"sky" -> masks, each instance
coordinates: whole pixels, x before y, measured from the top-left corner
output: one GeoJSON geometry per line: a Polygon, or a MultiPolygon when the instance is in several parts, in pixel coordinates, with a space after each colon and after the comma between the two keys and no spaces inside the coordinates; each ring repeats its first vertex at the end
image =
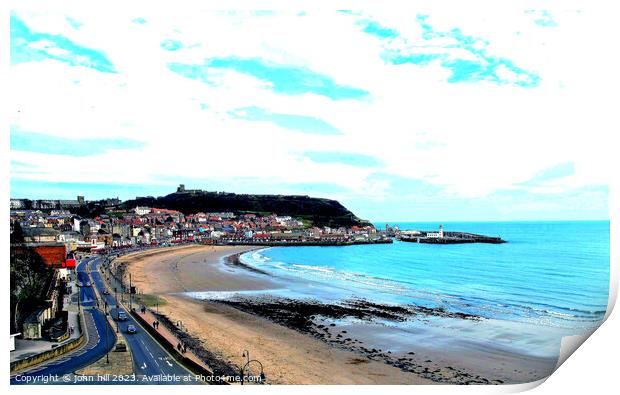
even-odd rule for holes
{"type": "Polygon", "coordinates": [[[337,199],[361,218],[377,221],[559,220],[608,219],[609,157],[613,155],[609,138],[614,126],[612,102],[603,98],[615,93],[608,79],[618,66],[605,60],[608,15],[600,8],[573,7],[570,2],[521,2],[447,7],[420,2],[408,7],[371,7],[347,10],[288,9],[275,11],[201,9],[200,3],[182,2],[175,9],[137,6],[95,11],[68,4],[43,13],[35,2],[20,1],[10,14],[11,65],[10,192],[13,198],[123,198],[172,193],[181,182],[188,188],[245,193],[299,194],[337,199]]]}

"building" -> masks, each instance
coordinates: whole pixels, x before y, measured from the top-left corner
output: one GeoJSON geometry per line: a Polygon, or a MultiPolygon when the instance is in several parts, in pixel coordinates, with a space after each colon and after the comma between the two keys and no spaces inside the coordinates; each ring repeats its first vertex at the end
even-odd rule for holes
{"type": "Polygon", "coordinates": [[[177,193],[201,193],[202,191],[203,190],[197,189],[187,189],[185,188],[185,184],[180,184],[178,188],[177,189],[177,193]]]}
{"type": "Polygon", "coordinates": [[[32,204],[32,208],[35,209],[51,209],[58,208],[58,201],[56,200],[34,200],[32,204]]]}
{"type": "Polygon", "coordinates": [[[60,276],[58,271],[55,271],[53,277],[47,287],[46,296],[46,300],[25,319],[22,326],[23,339],[41,339],[43,336],[43,328],[48,322],[56,317],[60,307],[59,302],[59,283],[60,276]]]}
{"type": "Polygon", "coordinates": [[[57,237],[60,232],[52,228],[46,227],[28,227],[23,229],[24,241],[28,243],[38,243],[55,242],[57,237]]]}
{"type": "Polygon", "coordinates": [[[138,215],[145,215],[150,213],[151,212],[151,208],[148,207],[138,206],[136,208],[135,206],[134,212],[138,215]]]}
{"type": "Polygon", "coordinates": [[[426,235],[427,238],[444,238],[443,225],[440,224],[439,227],[439,231],[437,232],[428,232],[426,235]]]}
{"type": "Polygon", "coordinates": [[[80,202],[79,204],[78,200],[58,200],[57,206],[61,209],[72,208],[76,208],[80,207],[80,202]]]}
{"type": "Polygon", "coordinates": [[[10,209],[14,210],[17,209],[22,209],[26,208],[26,204],[24,200],[25,199],[10,199],[10,209]]]}
{"type": "Polygon", "coordinates": [[[11,247],[12,253],[18,254],[26,250],[31,250],[41,257],[45,264],[54,268],[64,268],[66,265],[66,258],[67,256],[65,244],[61,243],[25,243],[27,244],[14,246],[11,247]]]}

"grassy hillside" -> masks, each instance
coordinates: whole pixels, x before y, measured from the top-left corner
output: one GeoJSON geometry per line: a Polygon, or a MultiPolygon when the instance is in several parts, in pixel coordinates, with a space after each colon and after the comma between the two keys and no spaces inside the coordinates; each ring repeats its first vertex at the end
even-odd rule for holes
{"type": "Polygon", "coordinates": [[[365,225],[369,223],[358,218],[340,203],[334,200],[295,195],[290,196],[282,195],[256,195],[213,192],[195,192],[191,193],[175,193],[160,197],[145,197],[127,201],[122,204],[126,208],[132,208],[138,206],[143,206],[173,209],[188,214],[200,212],[214,212],[231,211],[237,213],[275,213],[279,215],[289,215],[303,220],[316,226],[328,226],[332,227],[360,225],[365,225]]]}

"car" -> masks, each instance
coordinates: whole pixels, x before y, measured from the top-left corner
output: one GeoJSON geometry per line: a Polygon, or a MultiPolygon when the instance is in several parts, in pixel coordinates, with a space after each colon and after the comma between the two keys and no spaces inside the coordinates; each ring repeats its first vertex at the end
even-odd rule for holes
{"type": "Polygon", "coordinates": [[[135,334],[137,331],[135,326],[131,324],[130,323],[127,327],[126,332],[129,334],[135,334]]]}
{"type": "Polygon", "coordinates": [[[88,280],[85,284],[86,287],[90,287],[91,286],[91,282],[89,281],[88,280]]]}
{"type": "Polygon", "coordinates": [[[119,311],[117,315],[117,319],[120,321],[124,321],[127,320],[127,317],[125,312],[123,311],[119,311]]]}
{"type": "Polygon", "coordinates": [[[110,295],[110,293],[106,288],[103,292],[104,295],[110,295]]]}

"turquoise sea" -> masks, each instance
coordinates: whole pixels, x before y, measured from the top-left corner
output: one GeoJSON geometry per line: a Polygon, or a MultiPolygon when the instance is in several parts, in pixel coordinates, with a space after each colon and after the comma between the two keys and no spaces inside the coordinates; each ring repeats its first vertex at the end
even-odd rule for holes
{"type": "MultiPolygon", "coordinates": [[[[399,324],[399,329],[418,334],[432,327],[446,339],[463,338],[478,344],[493,343],[493,347],[501,347],[532,355],[557,356],[561,336],[581,333],[600,324],[606,312],[609,286],[609,221],[580,221],[576,222],[477,222],[443,223],[445,231],[460,231],[500,236],[509,242],[501,245],[483,244],[435,245],[399,242],[392,244],[337,247],[284,247],[264,249],[243,254],[240,261],[267,272],[288,285],[271,293],[275,296],[316,299],[327,302],[336,302],[350,298],[363,298],[377,303],[396,304],[412,304],[430,307],[442,307],[449,311],[466,313],[484,317],[483,323],[456,322],[454,318],[440,322],[428,321],[424,324],[399,324]]],[[[404,223],[389,223],[404,229],[434,230],[438,228],[438,223],[404,223]]],[[[384,228],[385,223],[376,223],[377,228],[384,228]]]]}

